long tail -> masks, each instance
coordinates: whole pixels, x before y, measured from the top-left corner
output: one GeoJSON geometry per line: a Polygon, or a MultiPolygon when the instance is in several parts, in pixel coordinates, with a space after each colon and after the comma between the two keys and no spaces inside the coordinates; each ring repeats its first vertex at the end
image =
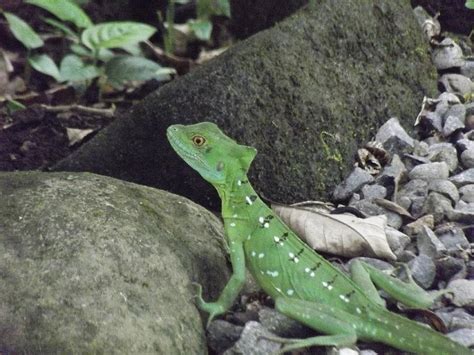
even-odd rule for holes
{"type": "Polygon", "coordinates": [[[370,340],[374,340],[380,342],[393,346],[396,348],[419,354],[446,355],[473,355],[474,351],[454,341],[429,327],[388,311],[384,310],[382,315],[379,311],[373,312],[370,318],[373,319],[372,323],[379,323],[376,337],[371,334],[366,334],[370,340]]]}

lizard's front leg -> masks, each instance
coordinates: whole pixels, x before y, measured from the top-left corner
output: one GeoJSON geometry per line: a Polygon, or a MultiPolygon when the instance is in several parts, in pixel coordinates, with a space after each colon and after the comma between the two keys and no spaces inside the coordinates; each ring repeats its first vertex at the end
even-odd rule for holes
{"type": "Polygon", "coordinates": [[[241,290],[245,281],[245,256],[242,242],[234,241],[230,241],[230,255],[233,273],[230,279],[221,293],[217,301],[213,302],[205,302],[202,297],[202,287],[198,284],[197,305],[200,309],[209,313],[209,317],[207,323],[207,327],[214,317],[226,312],[231,306],[241,290]]]}

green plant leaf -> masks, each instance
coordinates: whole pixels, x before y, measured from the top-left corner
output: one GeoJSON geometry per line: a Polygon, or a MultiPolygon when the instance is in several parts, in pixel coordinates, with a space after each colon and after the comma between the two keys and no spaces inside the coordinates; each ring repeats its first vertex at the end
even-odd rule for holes
{"type": "Polygon", "coordinates": [[[8,23],[10,29],[15,38],[20,41],[23,45],[29,49],[37,48],[43,46],[44,42],[37,34],[25,21],[13,14],[8,12],[4,12],[4,15],[8,23]]]}
{"type": "Polygon", "coordinates": [[[92,22],[88,15],[75,3],[69,0],[26,0],[27,3],[40,7],[48,11],[57,17],[61,20],[65,21],[69,21],[75,24],[79,28],[86,28],[92,26],[92,22]]]}
{"type": "Polygon", "coordinates": [[[56,20],[52,18],[43,18],[44,21],[48,24],[60,30],[67,35],[73,40],[76,42],[79,42],[79,38],[78,34],[77,34],[68,27],[59,21],[56,20]]]}
{"type": "Polygon", "coordinates": [[[217,15],[221,15],[226,16],[230,18],[231,17],[230,2],[229,0],[217,0],[217,4],[215,14],[217,15]]]}
{"type": "Polygon", "coordinates": [[[83,81],[89,80],[99,76],[100,72],[98,68],[93,65],[86,65],[79,56],[71,54],[64,57],[61,62],[59,71],[60,75],[62,81],[68,81],[72,82],[83,81]]]}
{"type": "Polygon", "coordinates": [[[169,68],[162,68],[159,64],[145,58],[125,55],[117,56],[105,64],[105,72],[109,82],[114,86],[119,87],[125,82],[132,81],[144,81],[152,79],[163,80],[170,80],[170,74],[175,73],[174,69],[169,68]],[[163,69],[168,70],[164,73],[163,69]]]}
{"type": "Polygon", "coordinates": [[[155,28],[142,23],[132,22],[109,22],[90,27],[83,32],[81,38],[82,43],[89,48],[95,50],[102,48],[117,48],[126,46],[146,40],[153,35],[156,30],[155,28]]]}
{"type": "Polygon", "coordinates": [[[465,7],[470,9],[474,9],[474,0],[466,0],[465,7]]]}
{"type": "Polygon", "coordinates": [[[44,74],[51,76],[56,79],[59,83],[61,80],[60,74],[58,69],[56,65],[52,59],[48,55],[44,54],[38,54],[28,58],[28,61],[33,68],[38,71],[44,74]]]}
{"type": "Polygon", "coordinates": [[[205,41],[209,41],[212,31],[212,24],[210,21],[206,20],[190,20],[192,21],[188,21],[188,23],[190,27],[198,39],[205,41]]]}
{"type": "Polygon", "coordinates": [[[79,55],[77,56],[89,57],[93,58],[93,53],[91,50],[80,44],[76,44],[74,43],[70,45],[70,49],[72,53],[79,55]]]}
{"type": "Polygon", "coordinates": [[[6,106],[9,113],[11,113],[25,109],[27,107],[20,102],[13,99],[7,99],[7,103],[6,106]]]}

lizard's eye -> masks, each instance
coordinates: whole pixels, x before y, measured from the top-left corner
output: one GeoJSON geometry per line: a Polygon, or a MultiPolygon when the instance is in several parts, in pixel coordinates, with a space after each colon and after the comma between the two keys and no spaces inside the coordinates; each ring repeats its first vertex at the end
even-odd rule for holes
{"type": "Polygon", "coordinates": [[[197,146],[201,146],[205,144],[206,140],[203,136],[197,135],[196,135],[192,137],[192,139],[193,143],[197,146]]]}

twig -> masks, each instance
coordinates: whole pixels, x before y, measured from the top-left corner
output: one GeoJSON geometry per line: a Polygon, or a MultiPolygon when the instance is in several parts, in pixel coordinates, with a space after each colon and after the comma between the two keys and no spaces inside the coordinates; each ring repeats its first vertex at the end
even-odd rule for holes
{"type": "Polygon", "coordinates": [[[89,107],[75,104],[71,105],[64,105],[52,106],[41,104],[40,106],[48,112],[58,113],[59,112],[75,111],[88,114],[99,115],[108,118],[113,118],[115,114],[115,104],[110,108],[104,109],[89,107]]]}

